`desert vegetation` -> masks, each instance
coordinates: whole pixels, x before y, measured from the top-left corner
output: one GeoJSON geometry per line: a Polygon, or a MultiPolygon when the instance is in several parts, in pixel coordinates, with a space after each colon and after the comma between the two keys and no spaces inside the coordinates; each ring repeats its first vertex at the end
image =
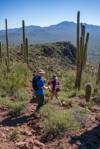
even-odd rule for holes
{"type": "MultiPolygon", "coordinates": [[[[22,21],[22,44],[18,46],[10,46],[9,41],[7,18],[5,21],[6,45],[3,45],[0,41],[0,114],[0,125],[1,123],[0,133],[3,132],[2,141],[5,136],[5,140],[10,142],[11,146],[18,148],[22,148],[31,149],[33,146],[39,148],[61,148],[66,149],[71,146],[74,148],[70,142],[73,137],[79,137],[91,128],[90,131],[92,131],[92,126],[98,127],[100,122],[100,63],[98,67],[94,67],[90,64],[87,64],[87,54],[89,37],[89,33],[86,34],[85,27],[83,24],[80,24],[80,11],[77,14],[77,47],[73,46],[70,42],[60,42],[44,44],[29,45],[28,40],[26,36],[25,29],[25,20],[22,21]],[[46,103],[43,107],[40,112],[39,117],[34,117],[34,111],[37,103],[30,103],[31,97],[32,97],[31,84],[32,75],[33,71],[39,68],[43,68],[46,72],[45,76],[46,80],[50,79],[51,75],[54,73],[56,73],[60,80],[61,86],[61,90],[59,96],[59,100],[49,100],[50,92],[46,91],[45,95],[46,103]],[[96,70],[95,73],[90,69],[96,70]],[[7,127],[7,130],[4,128],[7,127]]],[[[100,139],[99,133],[95,132],[94,134],[97,138],[97,147],[100,146],[98,139],[100,139]]],[[[85,144],[80,142],[79,146],[76,143],[77,149],[78,147],[85,144]]],[[[1,148],[5,143],[6,142],[1,143],[1,148]]],[[[91,138],[89,146],[91,148],[91,138]]],[[[98,132],[100,132],[100,128],[98,128],[98,132]]]]}

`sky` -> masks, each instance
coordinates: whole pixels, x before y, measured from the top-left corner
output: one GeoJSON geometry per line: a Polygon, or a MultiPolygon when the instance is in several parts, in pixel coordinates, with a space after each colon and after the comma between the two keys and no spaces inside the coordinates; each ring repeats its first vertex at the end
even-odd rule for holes
{"type": "Polygon", "coordinates": [[[89,24],[100,25],[100,0],[0,0],[0,29],[4,29],[4,21],[6,17],[8,20],[8,24],[9,28],[14,28],[21,27],[21,21],[24,19],[27,26],[30,25],[47,26],[59,23],[63,21],[72,21],[76,22],[76,18],[77,12],[79,9],[81,13],[81,21],[89,24]]]}

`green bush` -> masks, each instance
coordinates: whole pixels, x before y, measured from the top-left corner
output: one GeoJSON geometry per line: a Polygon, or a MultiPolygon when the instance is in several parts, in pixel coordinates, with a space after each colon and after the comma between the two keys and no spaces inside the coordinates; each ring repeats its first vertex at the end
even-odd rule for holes
{"type": "Polygon", "coordinates": [[[1,65],[0,68],[0,94],[2,97],[2,92],[4,96],[8,95],[12,95],[15,94],[18,90],[26,86],[27,86],[29,80],[30,74],[29,70],[25,64],[21,63],[17,63],[13,64],[9,73],[6,72],[5,65],[1,65]]]}
{"type": "Polygon", "coordinates": [[[72,130],[77,129],[80,127],[78,122],[76,121],[75,120],[74,116],[73,116],[71,111],[64,112],[57,109],[56,107],[49,104],[48,104],[44,106],[41,111],[41,114],[44,118],[43,122],[42,123],[42,124],[47,131],[52,133],[58,136],[62,136],[67,132],[72,130]]]}
{"type": "Polygon", "coordinates": [[[95,88],[96,82],[96,76],[90,75],[92,74],[88,72],[88,73],[83,72],[82,83],[82,84],[81,88],[84,89],[86,84],[89,82],[92,82],[90,83],[94,86],[92,87],[95,88]]]}
{"type": "Polygon", "coordinates": [[[75,78],[75,74],[74,71],[68,70],[67,72],[63,74],[63,76],[61,80],[62,88],[63,91],[68,92],[72,91],[74,87],[75,78]]]}
{"type": "Polygon", "coordinates": [[[11,102],[7,105],[5,106],[9,108],[8,109],[14,110],[13,111],[14,115],[16,115],[16,116],[21,114],[21,113],[26,107],[27,103],[23,102],[12,102],[11,104],[11,102]]]}
{"type": "Polygon", "coordinates": [[[15,94],[16,97],[18,101],[29,101],[31,97],[29,95],[27,91],[23,88],[21,89],[19,89],[15,94]]]}
{"type": "Polygon", "coordinates": [[[60,98],[67,98],[67,97],[69,98],[77,96],[81,96],[84,97],[85,95],[85,85],[87,82],[91,82],[91,83],[95,89],[96,76],[92,76],[91,73],[87,72],[89,73],[83,72],[82,83],[80,91],[77,91],[75,88],[75,70],[70,70],[70,69],[66,72],[62,73],[60,77],[61,81],[61,87],[60,98]]]}
{"type": "Polygon", "coordinates": [[[74,117],[75,117],[76,121],[78,121],[79,122],[81,127],[85,126],[87,120],[88,120],[90,112],[88,108],[89,107],[81,108],[83,107],[79,108],[81,107],[77,107],[73,109],[72,109],[74,117]]]}
{"type": "Polygon", "coordinates": [[[21,113],[26,107],[28,103],[27,101],[21,101],[23,102],[19,101],[11,101],[4,98],[0,98],[0,105],[1,105],[9,109],[10,110],[12,110],[14,115],[16,116],[21,114],[21,113]]]}

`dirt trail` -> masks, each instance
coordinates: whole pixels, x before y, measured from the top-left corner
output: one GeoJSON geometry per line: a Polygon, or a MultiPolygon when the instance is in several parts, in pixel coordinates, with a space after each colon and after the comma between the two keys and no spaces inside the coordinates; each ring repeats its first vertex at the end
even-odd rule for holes
{"type": "Polygon", "coordinates": [[[11,149],[24,148],[22,149],[30,148],[28,149],[32,148],[29,146],[33,146],[33,142],[35,147],[36,146],[37,146],[38,143],[38,147],[39,146],[39,142],[41,146],[41,143],[38,141],[35,135],[35,130],[30,128],[28,125],[29,125],[29,124],[34,122],[34,124],[36,124],[38,120],[32,116],[32,112],[33,113],[36,106],[35,104],[29,104],[28,106],[22,115],[17,117],[13,117],[7,114],[10,112],[6,110],[1,107],[0,108],[0,149],[11,149]],[[27,144],[27,147],[24,146],[26,146],[25,141],[27,144]],[[31,145],[28,144],[30,142],[31,145]],[[37,143],[36,142],[37,140],[37,143]]]}
{"type": "Polygon", "coordinates": [[[2,107],[0,107],[0,149],[100,149],[100,121],[97,119],[96,118],[100,113],[100,111],[96,110],[96,108],[92,109],[90,120],[86,122],[86,124],[84,128],[80,130],[71,132],[70,134],[66,134],[64,138],[62,139],[51,139],[51,142],[50,139],[51,135],[46,138],[42,138],[44,133],[39,123],[40,118],[35,117],[31,114],[35,111],[36,105],[35,103],[29,103],[29,104],[25,110],[20,116],[16,117],[10,117],[12,116],[8,115],[9,111],[6,109],[2,107]],[[47,140],[45,141],[42,140],[47,140]]]}

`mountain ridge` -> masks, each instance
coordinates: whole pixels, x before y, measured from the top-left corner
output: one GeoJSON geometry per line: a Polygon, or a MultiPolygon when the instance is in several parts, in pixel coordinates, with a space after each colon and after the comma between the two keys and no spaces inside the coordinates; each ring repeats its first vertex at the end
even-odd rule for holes
{"type": "MultiPolygon", "coordinates": [[[[27,36],[29,40],[29,44],[49,43],[63,41],[71,41],[71,42],[75,47],[76,43],[76,23],[74,22],[64,21],[57,24],[48,26],[49,27],[43,27],[34,25],[26,26],[26,36],[27,36]]],[[[93,54],[97,55],[95,57],[95,59],[100,59],[100,40],[100,26],[94,25],[90,25],[85,23],[86,29],[86,31],[90,33],[89,47],[89,51],[90,59],[93,59],[93,54]],[[98,56],[99,54],[99,58],[98,56]]],[[[9,29],[8,32],[9,40],[9,44],[14,45],[18,45],[22,43],[22,28],[16,28],[14,29],[9,29]]],[[[0,40],[4,45],[5,43],[5,30],[1,30],[0,33],[0,40]]]]}
{"type": "MultiPolygon", "coordinates": [[[[35,27],[46,28],[57,25],[64,23],[71,23],[76,24],[76,22],[72,21],[61,21],[63,22],[55,23],[56,24],[46,26],[34,25],[30,24],[32,25],[28,25],[25,27],[35,27]]],[[[83,22],[83,24],[94,27],[100,27],[100,25],[92,24],[87,23],[83,22]]],[[[7,30],[12,30],[21,29],[21,27],[14,27],[16,28],[12,27],[14,28],[10,28],[7,30]]],[[[5,29],[0,29],[0,31],[5,31],[5,29]]]]}

